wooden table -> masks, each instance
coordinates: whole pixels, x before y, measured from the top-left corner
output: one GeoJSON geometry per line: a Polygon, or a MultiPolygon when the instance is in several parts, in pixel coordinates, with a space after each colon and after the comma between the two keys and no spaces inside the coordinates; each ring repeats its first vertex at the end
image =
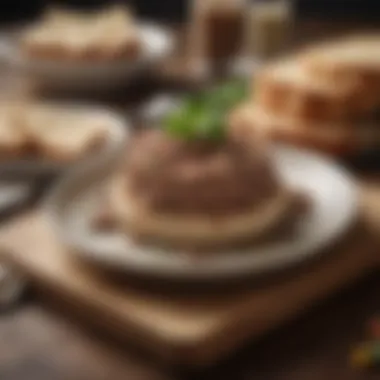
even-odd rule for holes
{"type": "Polygon", "coordinates": [[[84,330],[77,325],[30,299],[27,303],[0,318],[0,379],[5,380],[84,380],[131,379],[142,380],[219,379],[301,380],[326,379],[363,380],[378,379],[380,374],[362,373],[351,370],[347,364],[347,351],[363,337],[363,325],[368,317],[380,309],[380,277],[374,276],[330,300],[321,307],[289,325],[282,328],[263,340],[235,354],[231,359],[220,366],[201,374],[183,374],[160,367],[155,363],[150,362],[131,350],[119,347],[98,337],[94,333],[84,330]]]}
{"type": "MultiPolygon", "coordinates": [[[[212,368],[202,373],[181,373],[173,369],[162,368],[156,363],[152,363],[138,353],[120,346],[81,327],[36,301],[32,294],[18,307],[0,316],[0,380],[7,380],[120,380],[143,380],[220,379],[248,380],[252,379],[269,380],[337,380],[379,379],[380,374],[355,372],[347,365],[347,354],[350,348],[363,337],[365,320],[380,310],[380,278],[374,275],[331,299],[298,320],[274,332],[263,340],[240,351],[226,362],[216,368],[212,368]]],[[[308,23],[301,34],[302,41],[326,35],[326,30],[333,30],[338,33],[348,28],[355,29],[355,25],[350,26],[332,25],[325,27],[319,23],[308,23]]]]}

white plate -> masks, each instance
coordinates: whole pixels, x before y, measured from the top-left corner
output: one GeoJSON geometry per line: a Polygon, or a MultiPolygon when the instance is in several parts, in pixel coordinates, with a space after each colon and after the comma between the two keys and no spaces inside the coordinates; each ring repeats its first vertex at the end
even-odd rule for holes
{"type": "Polygon", "coordinates": [[[121,60],[113,62],[105,62],[101,63],[91,62],[90,63],[84,62],[71,63],[52,60],[34,59],[30,59],[22,55],[17,46],[17,35],[12,38],[8,36],[3,36],[0,40],[0,57],[13,68],[19,69],[23,73],[29,74],[34,78],[40,81],[45,85],[51,88],[78,90],[87,89],[105,89],[116,88],[126,84],[126,81],[133,78],[140,72],[159,62],[170,54],[174,47],[174,38],[172,34],[162,27],[153,24],[143,23],[140,27],[140,33],[143,48],[140,56],[132,60],[121,60]]]}
{"type": "Polygon", "coordinates": [[[263,275],[312,258],[324,247],[344,233],[357,214],[357,197],[356,186],[347,173],[328,159],[318,155],[291,148],[277,146],[274,150],[274,159],[283,180],[291,186],[309,194],[312,204],[311,210],[299,226],[296,234],[276,243],[258,248],[220,254],[198,260],[190,260],[188,256],[179,252],[171,252],[138,246],[121,234],[95,231],[90,225],[97,205],[97,190],[103,182],[105,173],[111,169],[105,164],[91,168],[83,166],[62,181],[53,191],[46,205],[47,212],[59,234],[65,243],[74,248],[73,252],[86,259],[105,267],[139,275],[157,278],[191,282],[204,281],[217,281],[243,277],[263,275]]]}
{"type": "Polygon", "coordinates": [[[102,160],[110,156],[117,156],[124,147],[130,131],[130,126],[128,122],[124,117],[113,111],[104,107],[86,104],[60,103],[50,103],[55,107],[61,107],[63,111],[68,110],[71,112],[88,113],[95,117],[103,119],[108,127],[107,132],[107,137],[105,143],[95,151],[77,161],[66,163],[58,163],[50,160],[26,159],[13,160],[5,161],[0,163],[0,174],[7,176],[11,176],[19,178],[26,175],[29,177],[45,175],[55,175],[82,162],[102,160]]]}
{"type": "MultiPolygon", "coordinates": [[[[33,185],[27,182],[27,180],[18,182],[14,181],[0,180],[0,216],[6,213],[14,208],[27,202],[30,197],[33,193],[33,185]]],[[[1,177],[1,171],[0,174],[1,177]]]]}

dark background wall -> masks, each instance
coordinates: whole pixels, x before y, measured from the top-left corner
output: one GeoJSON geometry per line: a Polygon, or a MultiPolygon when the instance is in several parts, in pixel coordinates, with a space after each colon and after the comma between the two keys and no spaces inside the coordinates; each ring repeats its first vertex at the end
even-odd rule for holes
{"type": "MultiPolygon", "coordinates": [[[[295,0],[297,13],[301,17],[339,18],[362,19],[380,23],[380,0],[295,0]]],[[[46,5],[56,3],[58,4],[76,6],[84,8],[91,8],[112,2],[105,0],[63,0],[59,1],[37,0],[0,0],[0,22],[10,22],[28,18],[38,14],[46,5]]],[[[180,20],[185,18],[188,0],[126,0],[125,2],[131,2],[139,12],[143,16],[161,19],[180,20]]]]}

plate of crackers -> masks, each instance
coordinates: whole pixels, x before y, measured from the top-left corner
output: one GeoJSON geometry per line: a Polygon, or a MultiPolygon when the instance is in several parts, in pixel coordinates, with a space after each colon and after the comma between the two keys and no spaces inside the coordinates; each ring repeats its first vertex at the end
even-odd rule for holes
{"type": "Polygon", "coordinates": [[[19,171],[38,174],[54,174],[81,161],[92,160],[101,157],[117,155],[122,148],[128,135],[128,124],[125,119],[112,111],[107,109],[89,105],[62,103],[18,103],[14,102],[9,104],[0,104],[0,156],[2,168],[7,168],[11,171],[19,171]]]}
{"type": "Polygon", "coordinates": [[[60,88],[107,88],[119,86],[143,69],[147,69],[165,58],[172,50],[174,43],[172,34],[162,27],[149,23],[139,22],[129,8],[118,6],[114,6],[99,11],[83,12],[59,9],[50,9],[38,20],[34,23],[26,26],[11,36],[4,37],[0,46],[0,51],[5,61],[14,67],[18,68],[44,84],[60,88]]]}

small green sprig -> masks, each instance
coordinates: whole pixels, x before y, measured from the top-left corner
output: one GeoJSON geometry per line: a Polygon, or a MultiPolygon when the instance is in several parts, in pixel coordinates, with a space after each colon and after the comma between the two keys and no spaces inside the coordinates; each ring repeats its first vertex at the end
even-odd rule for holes
{"type": "Polygon", "coordinates": [[[248,90],[246,82],[239,80],[235,80],[222,85],[204,93],[192,96],[184,100],[180,106],[169,114],[165,119],[163,127],[166,132],[176,137],[188,140],[205,140],[218,142],[224,139],[226,134],[227,113],[247,96],[248,90]]]}

